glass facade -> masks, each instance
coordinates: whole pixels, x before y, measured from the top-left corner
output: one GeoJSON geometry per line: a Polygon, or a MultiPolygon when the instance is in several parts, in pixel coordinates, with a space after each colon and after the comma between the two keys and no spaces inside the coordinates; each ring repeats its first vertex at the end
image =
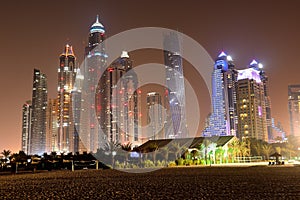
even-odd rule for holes
{"type": "Polygon", "coordinates": [[[164,59],[166,74],[166,83],[168,94],[167,98],[168,98],[169,107],[168,118],[167,116],[168,121],[166,127],[165,134],[165,138],[184,138],[189,136],[188,132],[186,120],[185,97],[185,89],[183,71],[181,52],[180,41],[177,34],[173,32],[164,35],[164,59]]]}

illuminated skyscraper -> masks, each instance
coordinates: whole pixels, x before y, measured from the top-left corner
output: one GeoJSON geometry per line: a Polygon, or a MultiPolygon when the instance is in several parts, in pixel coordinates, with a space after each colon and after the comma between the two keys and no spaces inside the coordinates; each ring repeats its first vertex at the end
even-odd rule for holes
{"type": "Polygon", "coordinates": [[[46,152],[57,152],[59,151],[58,144],[58,125],[57,127],[58,121],[58,99],[49,99],[48,102],[47,110],[46,115],[47,122],[46,133],[46,152]]]}
{"type": "Polygon", "coordinates": [[[136,144],[138,141],[138,106],[137,91],[135,91],[138,82],[137,77],[132,68],[132,63],[127,52],[123,51],[120,57],[111,64],[105,71],[99,82],[97,90],[100,98],[95,104],[99,107],[97,110],[97,116],[100,117],[100,126],[104,134],[104,139],[107,141],[116,142],[122,144],[128,143],[136,144]]]}
{"type": "Polygon", "coordinates": [[[300,85],[289,85],[288,88],[288,105],[290,121],[290,135],[298,137],[300,136],[300,85]]]}
{"type": "Polygon", "coordinates": [[[164,132],[162,129],[164,125],[164,123],[163,118],[164,120],[163,113],[163,107],[157,105],[162,105],[161,96],[158,92],[151,92],[147,93],[147,107],[148,119],[147,121],[151,131],[148,133],[147,134],[149,137],[149,139],[154,139],[152,140],[159,139],[165,139],[164,132]]]}
{"type": "Polygon", "coordinates": [[[264,90],[265,107],[266,109],[266,120],[267,126],[268,138],[269,142],[275,139],[273,136],[273,131],[274,127],[272,124],[271,105],[271,99],[269,95],[269,79],[264,70],[263,69],[263,65],[261,64],[260,63],[260,67],[256,66],[260,72],[260,77],[263,84],[264,90]]]}
{"type": "Polygon", "coordinates": [[[63,53],[59,56],[60,64],[58,71],[58,89],[57,87],[58,95],[58,117],[57,121],[58,127],[58,147],[59,151],[64,152],[74,152],[74,137],[74,127],[72,109],[72,98],[71,93],[73,89],[76,74],[77,70],[75,64],[75,60],[76,60],[75,56],[73,52],[72,46],[66,45],[63,53]]]}
{"type": "Polygon", "coordinates": [[[29,141],[30,142],[31,124],[31,120],[32,110],[31,101],[27,101],[23,106],[22,113],[22,151],[23,151],[27,154],[29,154],[30,145],[29,141]]]}
{"type": "Polygon", "coordinates": [[[219,136],[236,135],[237,126],[236,105],[236,89],[235,87],[237,79],[237,70],[236,70],[231,57],[227,55],[223,52],[221,52],[217,59],[216,59],[212,76],[212,112],[208,120],[207,126],[203,133],[204,136],[219,136]]]}
{"type": "Polygon", "coordinates": [[[80,72],[83,74],[83,79],[81,97],[82,97],[80,123],[79,136],[83,142],[88,152],[96,152],[99,147],[101,142],[104,136],[100,133],[100,126],[98,122],[100,116],[96,117],[96,112],[100,114],[102,108],[95,104],[95,98],[98,103],[100,98],[100,91],[96,91],[98,83],[98,77],[106,68],[106,60],[107,56],[105,53],[105,49],[103,43],[102,43],[105,39],[105,30],[103,25],[99,22],[98,15],[96,21],[91,27],[89,34],[88,45],[85,50],[84,71],[80,72]]]}
{"type": "Polygon", "coordinates": [[[238,70],[237,95],[237,103],[238,125],[238,132],[237,136],[241,139],[246,138],[255,138],[261,140],[268,141],[268,136],[266,114],[266,106],[264,89],[264,85],[261,79],[259,67],[262,64],[258,64],[254,59],[250,65],[249,69],[238,70]]]}
{"type": "Polygon", "coordinates": [[[168,88],[168,99],[169,105],[168,120],[165,132],[167,138],[183,138],[188,137],[188,132],[186,120],[185,97],[185,90],[183,70],[181,52],[180,41],[177,34],[173,32],[164,35],[164,59],[166,74],[166,85],[168,88]]]}
{"type": "Polygon", "coordinates": [[[29,151],[30,154],[42,154],[45,152],[46,148],[46,120],[47,98],[47,82],[45,74],[41,73],[40,70],[34,69],[33,83],[32,104],[31,130],[29,146],[30,146],[29,151]]]}

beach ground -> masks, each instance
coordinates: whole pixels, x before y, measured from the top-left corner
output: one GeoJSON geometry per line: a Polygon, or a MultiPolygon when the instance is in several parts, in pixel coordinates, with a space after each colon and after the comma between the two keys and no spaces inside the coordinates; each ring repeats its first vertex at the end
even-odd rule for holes
{"type": "Polygon", "coordinates": [[[19,174],[11,175],[4,175],[0,176],[0,199],[144,199],[249,199],[300,199],[300,167],[286,166],[259,166],[237,167],[214,167],[179,167],[166,168],[146,173],[128,173],[115,170],[79,170],[74,172],[70,171],[57,171],[19,174]]]}

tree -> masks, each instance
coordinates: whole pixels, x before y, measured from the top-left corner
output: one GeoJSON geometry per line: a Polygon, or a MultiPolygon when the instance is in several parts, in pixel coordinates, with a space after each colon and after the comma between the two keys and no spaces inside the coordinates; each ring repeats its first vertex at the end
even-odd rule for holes
{"type": "Polygon", "coordinates": [[[161,154],[166,162],[167,164],[169,157],[169,146],[167,145],[159,149],[160,154],[161,154]]]}
{"type": "Polygon", "coordinates": [[[173,142],[172,144],[171,142],[171,147],[172,151],[174,154],[175,155],[175,159],[176,159],[180,158],[181,148],[180,144],[177,142],[173,142]]]}
{"type": "Polygon", "coordinates": [[[148,148],[148,151],[151,152],[152,152],[152,157],[154,165],[156,162],[156,156],[158,148],[158,145],[155,143],[151,143],[148,148]]]}
{"type": "Polygon", "coordinates": [[[11,152],[10,150],[3,150],[1,153],[4,157],[6,159],[10,156],[11,152]]]}
{"type": "Polygon", "coordinates": [[[265,156],[268,161],[269,159],[269,157],[272,151],[273,150],[271,145],[267,144],[263,144],[262,149],[262,151],[265,156]]]}
{"type": "Polygon", "coordinates": [[[202,143],[204,151],[205,158],[205,162],[207,165],[208,152],[209,154],[208,150],[211,143],[211,141],[207,139],[204,139],[203,143],[202,143]]]}
{"type": "Polygon", "coordinates": [[[243,158],[244,157],[250,156],[250,144],[249,140],[242,140],[240,143],[240,154],[243,158]]]}
{"type": "Polygon", "coordinates": [[[132,149],[132,143],[127,143],[122,145],[121,144],[121,148],[124,152],[125,150],[125,167],[127,167],[128,162],[129,154],[132,149]]]}
{"type": "Polygon", "coordinates": [[[108,152],[111,156],[111,162],[113,169],[114,167],[114,163],[115,163],[114,161],[116,160],[114,160],[116,153],[120,148],[120,144],[114,141],[109,141],[106,143],[105,144],[104,148],[106,152],[108,152]]]}

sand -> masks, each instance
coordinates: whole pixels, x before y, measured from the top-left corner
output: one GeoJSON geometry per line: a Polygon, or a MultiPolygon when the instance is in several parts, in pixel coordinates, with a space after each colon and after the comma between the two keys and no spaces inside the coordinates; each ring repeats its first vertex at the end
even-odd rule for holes
{"type": "Polygon", "coordinates": [[[73,172],[69,171],[57,171],[8,175],[4,175],[0,176],[0,199],[300,199],[300,167],[259,166],[255,167],[198,167],[168,168],[146,173],[127,173],[114,170],[82,170],[73,172]]]}

